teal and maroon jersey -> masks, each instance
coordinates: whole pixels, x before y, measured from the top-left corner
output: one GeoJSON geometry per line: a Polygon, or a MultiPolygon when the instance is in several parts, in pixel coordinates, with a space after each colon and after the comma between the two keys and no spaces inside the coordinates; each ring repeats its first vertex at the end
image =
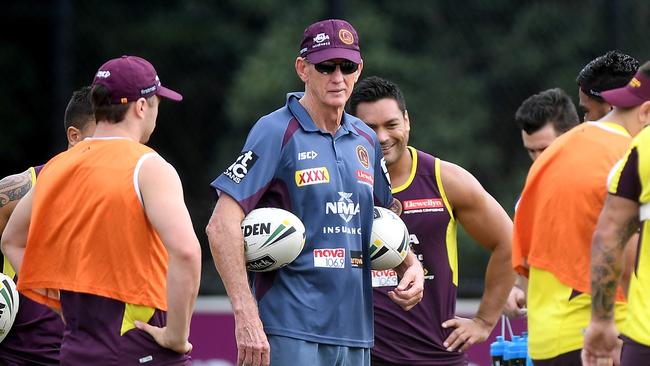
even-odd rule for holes
{"type": "Polygon", "coordinates": [[[303,250],[293,262],[279,270],[253,274],[254,293],[258,301],[259,311],[266,333],[321,343],[354,347],[371,347],[373,338],[372,295],[369,254],[369,244],[375,204],[387,207],[392,201],[389,183],[381,149],[374,132],[360,120],[348,114],[343,114],[340,127],[334,135],[319,130],[299,101],[303,93],[288,94],[286,106],[260,119],[251,130],[240,155],[210,186],[235,198],[246,214],[257,207],[278,207],[292,212],[303,221],[306,231],[306,241],[303,250]]]}
{"type": "MultiPolygon", "coordinates": [[[[59,365],[59,354],[63,333],[63,323],[60,316],[48,307],[33,301],[19,293],[19,309],[10,332],[0,344],[0,364],[9,366],[30,365],[59,365]]],[[[14,282],[18,281],[14,270],[6,259],[0,261],[2,272],[9,276],[14,277],[14,282]]],[[[32,179],[32,187],[42,167],[41,165],[29,169],[32,179]]]]}
{"type": "Polygon", "coordinates": [[[424,152],[408,147],[413,162],[409,178],[402,186],[392,188],[393,197],[400,203],[401,211],[400,216],[409,230],[411,248],[423,265],[425,275],[424,296],[421,302],[409,311],[405,311],[393,302],[386,294],[398,284],[398,278],[393,270],[373,271],[375,326],[375,345],[372,351],[372,361],[381,364],[408,365],[466,365],[466,359],[463,353],[446,351],[443,342],[454,329],[443,329],[441,325],[444,321],[454,318],[458,281],[457,249],[456,240],[456,221],[444,191],[440,176],[440,160],[424,152]]]}

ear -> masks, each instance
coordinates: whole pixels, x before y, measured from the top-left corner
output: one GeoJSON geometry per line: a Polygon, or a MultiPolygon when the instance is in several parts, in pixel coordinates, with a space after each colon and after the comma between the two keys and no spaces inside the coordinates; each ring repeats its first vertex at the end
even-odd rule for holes
{"type": "Polygon", "coordinates": [[[410,131],[410,121],[409,117],[408,110],[405,110],[404,113],[405,127],[406,131],[410,131]]]}
{"type": "Polygon", "coordinates": [[[134,111],[139,118],[143,118],[146,108],[148,107],[147,102],[145,98],[140,98],[135,102],[133,104],[134,111]]]}
{"type": "Polygon", "coordinates": [[[640,107],[639,108],[638,117],[639,127],[640,129],[649,124],[650,124],[650,101],[645,101],[647,102],[642,103],[640,107]]]}
{"type": "Polygon", "coordinates": [[[307,82],[309,78],[308,75],[308,63],[305,59],[301,57],[297,57],[295,61],[295,67],[297,74],[303,82],[307,82]]]}
{"type": "Polygon", "coordinates": [[[359,80],[363,67],[363,60],[361,60],[361,62],[358,67],[357,72],[356,70],[355,83],[359,80]]]}
{"type": "Polygon", "coordinates": [[[69,128],[68,126],[66,133],[69,146],[73,146],[77,143],[83,139],[81,133],[81,132],[78,128],[71,126],[69,128]]]}

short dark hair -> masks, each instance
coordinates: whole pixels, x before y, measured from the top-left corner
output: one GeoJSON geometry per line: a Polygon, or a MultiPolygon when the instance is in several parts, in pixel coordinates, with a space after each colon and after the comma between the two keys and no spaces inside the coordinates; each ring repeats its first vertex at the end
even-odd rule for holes
{"type": "Polygon", "coordinates": [[[75,127],[79,129],[83,128],[90,120],[94,120],[94,115],[92,105],[90,98],[90,94],[91,86],[86,86],[74,91],[64,113],[64,127],[66,132],[69,127],[75,127]]]}
{"type": "Polygon", "coordinates": [[[370,76],[360,81],[355,87],[348,102],[348,112],[353,115],[356,115],[358,104],[365,102],[374,102],[386,98],[394,99],[397,103],[403,114],[406,110],[406,104],[404,96],[398,86],[394,83],[388,80],[375,76],[370,76]]]}
{"type": "MultiPolygon", "coordinates": [[[[111,104],[111,93],[105,86],[98,84],[92,85],[91,96],[92,106],[96,121],[103,121],[114,124],[122,121],[125,117],[129,107],[133,102],[129,102],[125,104],[111,104]]],[[[146,99],[148,105],[153,105],[154,98],[158,98],[158,96],[154,94],[146,99]]]]}
{"type": "Polygon", "coordinates": [[[548,123],[552,124],[557,133],[563,133],[580,123],[575,106],[566,92],[559,88],[553,88],[541,92],[528,97],[521,105],[516,112],[515,119],[519,127],[529,134],[535,133],[548,123]]]}
{"type": "Polygon", "coordinates": [[[600,102],[605,102],[600,93],[606,90],[614,89],[625,86],[635,74],[639,66],[639,62],[633,57],[623,53],[618,50],[612,50],[596,58],[590,62],[581,70],[576,79],[577,84],[586,95],[600,102]]]}

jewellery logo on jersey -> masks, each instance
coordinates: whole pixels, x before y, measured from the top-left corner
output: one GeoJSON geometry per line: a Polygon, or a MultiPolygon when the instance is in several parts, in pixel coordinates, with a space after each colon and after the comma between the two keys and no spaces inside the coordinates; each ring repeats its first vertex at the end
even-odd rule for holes
{"type": "Polygon", "coordinates": [[[371,270],[372,282],[372,287],[397,286],[398,284],[398,279],[396,271],[392,269],[386,270],[371,270]]]}
{"type": "Polygon", "coordinates": [[[322,184],[329,183],[330,179],[329,173],[326,167],[318,167],[309,169],[299,170],[295,172],[295,181],[297,186],[299,187],[317,184],[322,184]]]}
{"type": "Polygon", "coordinates": [[[356,146],[356,151],[357,157],[362,166],[367,169],[369,168],[369,155],[365,147],[361,145],[356,146]]]}
{"type": "Polygon", "coordinates": [[[247,175],[248,171],[252,168],[256,161],[257,161],[258,157],[253,151],[246,151],[241,154],[237,159],[223,174],[228,177],[236,183],[239,184],[243,178],[247,175]]]}
{"type": "Polygon", "coordinates": [[[368,185],[372,187],[374,183],[374,177],[368,172],[364,170],[358,169],[357,171],[356,169],[356,174],[357,182],[360,183],[368,185]]]}
{"type": "Polygon", "coordinates": [[[298,155],[298,160],[309,160],[314,159],[318,156],[317,152],[313,151],[307,151],[305,152],[299,152],[298,155]]]}
{"type": "Polygon", "coordinates": [[[425,199],[407,200],[403,202],[403,206],[404,214],[422,213],[431,212],[443,212],[445,208],[444,202],[442,198],[427,198],[425,199]]]}
{"type": "Polygon", "coordinates": [[[331,268],[345,268],[345,248],[334,248],[330,249],[313,249],[314,267],[331,268]]]}

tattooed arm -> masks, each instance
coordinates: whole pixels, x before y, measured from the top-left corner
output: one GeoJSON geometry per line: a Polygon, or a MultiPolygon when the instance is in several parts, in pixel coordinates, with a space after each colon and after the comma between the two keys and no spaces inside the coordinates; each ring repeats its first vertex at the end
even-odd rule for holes
{"type": "Polygon", "coordinates": [[[4,178],[0,179],[0,235],[4,230],[5,226],[17,203],[21,198],[25,196],[32,186],[31,170],[25,170],[27,171],[17,174],[8,176],[4,178]]]}
{"type": "Polygon", "coordinates": [[[622,268],[624,249],[630,238],[637,230],[639,225],[639,204],[635,201],[610,194],[607,198],[599,219],[593,238],[591,260],[592,319],[586,331],[582,356],[583,366],[596,365],[598,358],[613,358],[616,362],[618,358],[616,352],[620,350],[620,343],[618,339],[618,333],[614,321],[614,306],[617,286],[622,268]]]}

